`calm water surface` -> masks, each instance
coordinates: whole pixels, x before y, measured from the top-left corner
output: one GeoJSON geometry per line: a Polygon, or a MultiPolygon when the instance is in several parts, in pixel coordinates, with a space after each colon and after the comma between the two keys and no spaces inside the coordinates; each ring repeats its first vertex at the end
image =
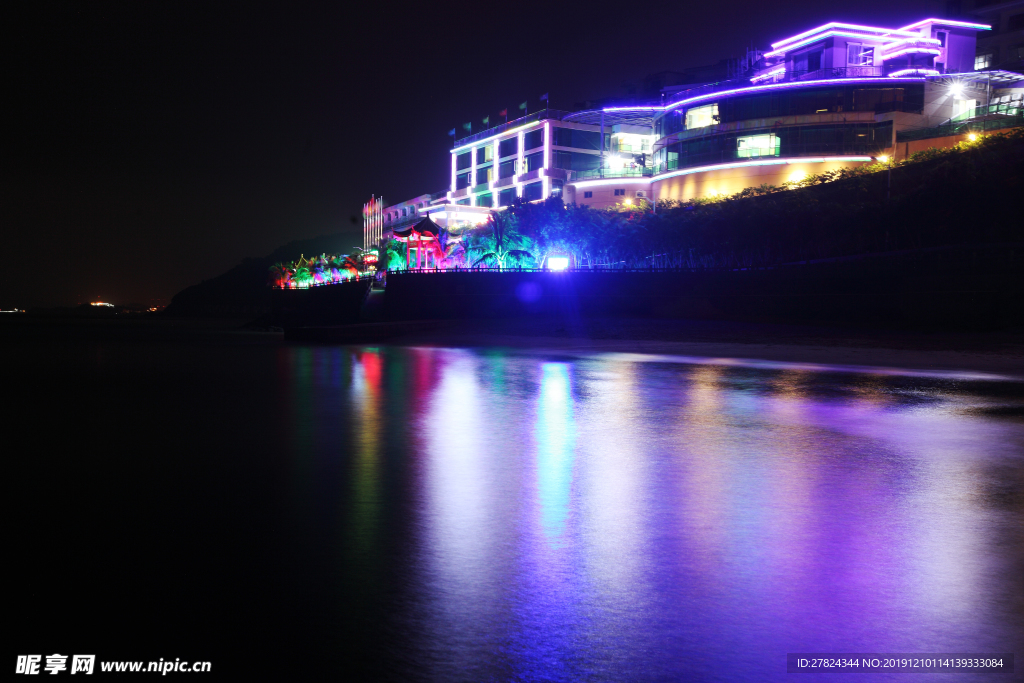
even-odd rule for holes
{"type": "MultiPolygon", "coordinates": [[[[19,520],[38,552],[16,563],[34,601],[18,608],[27,625],[17,645],[35,650],[84,647],[122,656],[205,657],[225,669],[369,675],[384,680],[784,680],[788,652],[1024,652],[1024,538],[1020,489],[1024,480],[1023,389],[1018,383],[704,364],[616,354],[575,357],[487,349],[363,348],[210,341],[180,345],[96,341],[23,349],[35,361],[8,375],[31,383],[55,406],[44,415],[71,431],[43,439],[19,520]],[[83,615],[50,621],[39,613],[76,597],[88,601],[102,628],[83,615]]],[[[949,674],[913,680],[954,680],[949,674]]]]}

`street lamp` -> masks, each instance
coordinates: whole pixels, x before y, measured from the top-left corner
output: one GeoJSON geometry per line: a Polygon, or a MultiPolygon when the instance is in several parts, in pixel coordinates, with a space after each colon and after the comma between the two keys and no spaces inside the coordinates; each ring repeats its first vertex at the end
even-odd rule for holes
{"type": "Polygon", "coordinates": [[[887,203],[890,199],[891,193],[891,172],[892,166],[891,161],[891,157],[887,155],[880,155],[875,157],[876,161],[887,164],[887,203]]]}

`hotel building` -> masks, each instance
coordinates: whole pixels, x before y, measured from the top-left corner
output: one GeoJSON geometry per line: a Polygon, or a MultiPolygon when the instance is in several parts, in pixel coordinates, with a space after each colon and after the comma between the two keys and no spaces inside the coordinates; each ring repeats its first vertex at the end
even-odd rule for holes
{"type": "Polygon", "coordinates": [[[926,147],[950,147],[967,135],[956,124],[971,122],[990,129],[1020,124],[1024,74],[1006,69],[978,68],[977,36],[992,30],[981,22],[928,18],[897,29],[832,22],[773,43],[742,77],[698,85],[664,87],[658,101],[639,105],[604,107],[574,112],[547,109],[456,141],[450,153],[451,182],[447,192],[418,209],[421,215],[448,219],[453,225],[480,222],[492,211],[509,205],[517,197],[530,202],[558,195],[566,202],[602,208],[639,201],[688,200],[739,191],[764,184],[776,185],[831,170],[868,164],[883,156],[900,158],[926,147]]]}

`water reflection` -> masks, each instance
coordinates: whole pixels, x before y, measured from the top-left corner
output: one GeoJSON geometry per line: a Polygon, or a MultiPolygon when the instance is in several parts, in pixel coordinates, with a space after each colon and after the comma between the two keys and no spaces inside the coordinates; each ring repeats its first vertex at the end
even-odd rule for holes
{"type": "Polygon", "coordinates": [[[567,517],[569,513],[575,436],[575,428],[568,365],[564,363],[544,363],[541,368],[542,375],[537,407],[537,425],[535,433],[537,453],[537,494],[540,513],[540,523],[544,534],[552,541],[564,534],[567,517]]]}
{"type": "Polygon", "coordinates": [[[527,355],[436,349],[293,349],[282,364],[296,441],[295,468],[314,487],[309,455],[331,435],[338,458],[352,457],[352,466],[330,485],[352,490],[349,503],[337,505],[341,528],[358,540],[333,561],[348,565],[371,556],[365,581],[383,586],[358,619],[395,618],[387,657],[405,675],[443,680],[783,679],[786,651],[864,652],[1023,651],[1020,567],[1022,548],[1019,511],[985,503],[994,475],[1020,474],[1024,425],[970,413],[971,406],[995,401],[947,380],[812,372],[800,367],[759,368],[643,361],[620,355],[553,361],[527,355]],[[350,434],[339,434],[337,422],[350,423],[350,434]]]}

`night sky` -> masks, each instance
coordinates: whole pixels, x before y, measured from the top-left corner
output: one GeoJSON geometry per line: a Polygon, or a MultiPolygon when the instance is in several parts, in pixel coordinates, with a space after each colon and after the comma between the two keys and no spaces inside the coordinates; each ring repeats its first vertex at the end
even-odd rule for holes
{"type": "Polygon", "coordinates": [[[294,3],[258,4],[53,2],[6,3],[3,14],[6,73],[3,157],[0,308],[69,305],[99,299],[123,304],[164,302],[184,287],[224,272],[246,256],[262,256],[291,240],[347,230],[353,246],[361,244],[361,228],[350,221],[373,192],[395,202],[447,186],[449,130],[471,120],[479,131],[481,119],[529,99],[531,111],[539,107],[538,95],[550,91],[552,107],[565,109],[582,100],[623,95],[622,84],[654,72],[713,63],[832,20],[897,26],[944,13],[940,0],[863,0],[848,5],[802,0],[786,3],[436,3],[350,2],[303,8],[294,3]]]}

